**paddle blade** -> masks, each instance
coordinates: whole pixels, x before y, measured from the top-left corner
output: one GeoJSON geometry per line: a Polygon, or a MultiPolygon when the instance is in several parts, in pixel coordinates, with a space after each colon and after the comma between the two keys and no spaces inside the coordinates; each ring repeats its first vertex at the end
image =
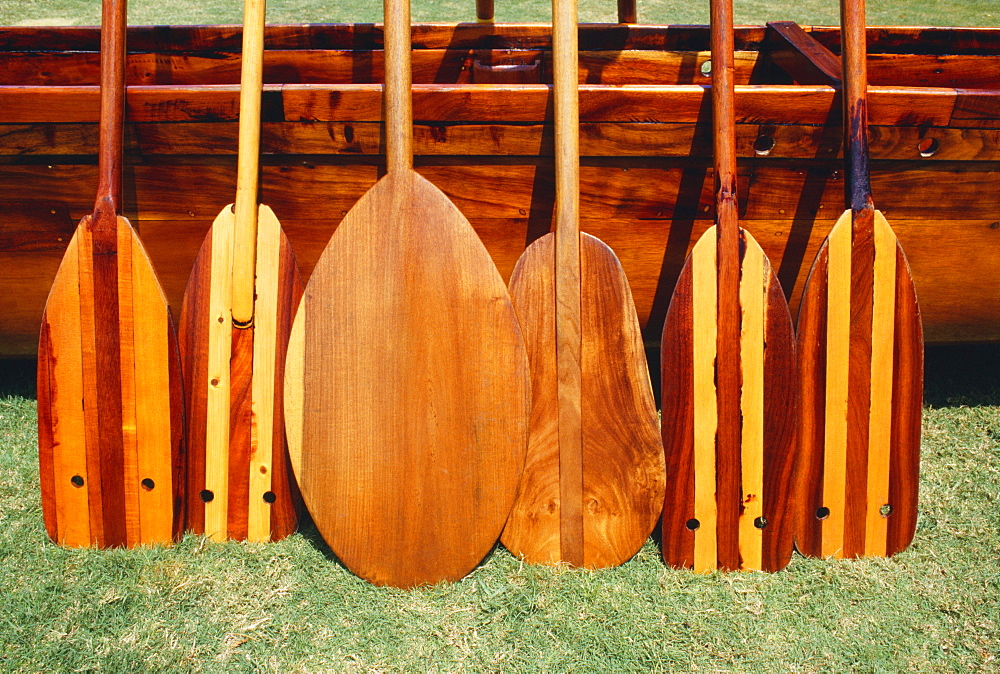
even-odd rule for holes
{"type": "Polygon", "coordinates": [[[319,259],[296,317],[286,370],[286,417],[293,446],[293,462],[306,504],[323,538],[349,570],[376,584],[406,587],[458,579],[470,572],[496,543],[511,507],[524,461],[529,410],[529,382],[523,341],[507,291],[494,264],[469,223],[443,193],[413,171],[386,174],[347,214],[319,259]]]}
{"type": "Polygon", "coordinates": [[[805,287],[798,322],[802,393],[801,468],[798,472],[800,510],[796,535],[796,548],[808,556],[848,557],[893,555],[909,545],[916,526],[923,368],[922,327],[909,266],[895,236],[881,212],[874,211],[874,225],[855,229],[850,209],[841,216],[817,256],[805,287]]]}
{"type": "Polygon", "coordinates": [[[566,560],[563,548],[563,493],[578,501],[571,512],[581,521],[570,523],[583,532],[583,565],[589,569],[620,565],[636,554],[651,532],[660,513],[664,490],[663,457],[658,423],[641,334],[629,286],[616,256],[603,242],[581,233],[581,415],[583,442],[577,466],[560,466],[555,315],[554,234],[547,234],[528,246],[515,268],[509,288],[522,326],[531,370],[532,408],[528,455],[518,496],[501,540],[510,551],[531,563],[555,564],[566,560]],[[567,491],[561,482],[569,476],[576,476],[575,490],[567,491]]]}
{"type": "Polygon", "coordinates": [[[713,226],[698,240],[683,269],[669,307],[662,338],[662,424],[666,463],[667,486],[662,529],[664,562],[673,567],[692,567],[699,572],[727,569],[780,570],[789,562],[792,546],[791,477],[796,448],[795,344],[787,304],[767,258],[749,233],[740,229],[743,245],[739,287],[742,318],[740,329],[740,427],[734,435],[740,444],[726,447],[717,442],[718,420],[724,418],[716,388],[717,314],[716,232],[713,226]]]}
{"type": "Polygon", "coordinates": [[[233,328],[231,317],[231,254],[236,215],[229,205],[218,214],[197,256],[185,293],[180,320],[180,345],[186,385],[185,398],[188,426],[187,528],[215,539],[262,541],[283,539],[295,529],[302,505],[288,460],[283,419],[282,393],[285,356],[292,319],[302,293],[302,282],[293,253],[274,213],[265,205],[258,206],[254,321],[251,328],[233,328]]]}
{"type": "Polygon", "coordinates": [[[166,302],[147,255],[127,220],[120,216],[95,231],[89,215],[78,226],[55,277],[42,320],[38,361],[39,456],[43,513],[48,534],[54,542],[69,547],[117,547],[170,542],[181,534],[183,465],[181,378],[178,347],[166,302]]]}

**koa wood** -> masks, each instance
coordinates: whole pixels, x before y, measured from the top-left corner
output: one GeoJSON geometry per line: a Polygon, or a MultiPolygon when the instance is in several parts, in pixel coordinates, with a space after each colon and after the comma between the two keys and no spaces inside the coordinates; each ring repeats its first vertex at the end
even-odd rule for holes
{"type": "Polygon", "coordinates": [[[54,542],[69,547],[118,547],[171,542],[181,533],[184,468],[181,381],[177,344],[167,304],[145,250],[127,219],[118,214],[121,203],[121,162],[124,109],[125,1],[106,0],[103,8],[99,184],[93,213],[82,218],[69,244],[50,291],[42,319],[38,360],[39,461],[43,512],[47,533],[54,542]]]}
{"type": "Polygon", "coordinates": [[[716,224],[699,239],[684,266],[669,307],[662,335],[662,423],[667,472],[667,491],[662,522],[663,559],[672,567],[693,567],[696,572],[743,569],[777,571],[788,563],[792,549],[793,521],[791,481],[795,457],[797,403],[795,341],[788,306],[771,265],[753,237],[739,226],[737,209],[731,0],[712,0],[712,107],[715,144],[716,224]]]}
{"type": "Polygon", "coordinates": [[[575,0],[556,0],[553,4],[556,159],[556,231],[539,238],[524,251],[513,272],[509,288],[525,335],[531,369],[532,411],[528,456],[518,496],[501,541],[513,553],[532,563],[562,563],[591,568],[616,566],[630,559],[647,539],[659,516],[664,487],[662,448],[658,436],[658,423],[639,325],[626,277],[613,251],[596,238],[579,232],[579,116],[577,96],[577,32],[575,0]]]}
{"type": "Polygon", "coordinates": [[[920,314],[907,259],[885,217],[873,205],[868,163],[865,24],[864,3],[860,0],[844,0],[841,5],[843,41],[844,107],[847,208],[829,234],[812,267],[803,294],[798,321],[802,396],[801,467],[798,473],[799,510],[795,545],[804,555],[830,557],[889,556],[906,548],[914,536],[917,511],[923,366],[923,344],[920,314]]]}
{"type": "Polygon", "coordinates": [[[524,463],[530,407],[527,357],[511,301],[498,271],[466,218],[443,193],[413,170],[411,144],[409,9],[407,2],[385,1],[387,69],[385,97],[387,172],[344,217],[316,264],[295,319],[286,367],[286,418],[293,465],[306,504],[320,532],[338,558],[353,572],[375,584],[408,587],[458,579],[470,572],[496,544],[511,507],[524,463]]]}
{"type": "Polygon", "coordinates": [[[263,43],[265,9],[263,0],[246,0],[244,8],[244,40],[240,114],[238,174],[235,204],[226,205],[216,218],[198,254],[186,288],[180,322],[181,350],[184,366],[188,437],[187,528],[216,540],[276,541],[295,530],[301,502],[288,459],[282,398],[285,354],[293,317],[303,290],[297,263],[275,214],[267,205],[257,204],[263,43]]]}

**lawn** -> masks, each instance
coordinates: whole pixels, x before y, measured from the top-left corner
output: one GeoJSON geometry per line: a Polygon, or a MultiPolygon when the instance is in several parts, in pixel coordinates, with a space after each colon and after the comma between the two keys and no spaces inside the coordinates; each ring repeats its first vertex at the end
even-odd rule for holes
{"type": "Polygon", "coordinates": [[[337,562],[310,526],[278,544],[211,543],[190,534],[175,547],[104,551],[60,549],[46,539],[39,504],[32,363],[0,361],[0,593],[0,670],[5,671],[391,671],[902,671],[997,670],[1000,639],[1000,377],[1000,348],[952,347],[929,350],[923,437],[920,516],[914,545],[894,558],[856,561],[794,559],[783,572],[698,575],[664,568],[653,541],[621,568],[597,572],[527,566],[500,548],[465,581],[410,591],[379,589],[354,577],[337,562]]]}
{"type": "MultiPolygon", "coordinates": [[[[873,0],[868,3],[868,24],[880,25],[1000,26],[1000,2],[995,0],[873,0]]],[[[242,0],[130,0],[129,21],[133,24],[191,24],[240,23],[242,0]]],[[[86,25],[100,23],[100,4],[99,0],[0,0],[0,25],[26,24],[53,25],[86,25]]],[[[278,23],[334,22],[375,22],[381,20],[382,3],[377,0],[348,0],[340,2],[320,2],[316,0],[271,0],[268,4],[268,21],[278,23]]],[[[803,24],[835,25],[839,23],[838,0],[734,0],[735,21],[739,24],[761,24],[767,21],[793,20],[803,24]]],[[[709,0],[638,0],[638,17],[641,22],[665,24],[704,24],[708,22],[709,0]]],[[[413,21],[475,21],[475,0],[417,0],[411,3],[413,21]]],[[[544,0],[495,0],[497,21],[549,22],[551,15],[551,3],[544,0]]],[[[579,0],[579,17],[583,22],[607,22],[617,20],[616,0],[579,0]]]]}

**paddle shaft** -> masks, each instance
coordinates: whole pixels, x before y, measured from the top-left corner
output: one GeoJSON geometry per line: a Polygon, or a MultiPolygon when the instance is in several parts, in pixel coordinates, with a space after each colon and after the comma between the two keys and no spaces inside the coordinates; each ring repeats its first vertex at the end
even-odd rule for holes
{"type": "Polygon", "coordinates": [[[410,30],[410,9],[408,0],[384,0],[384,33],[385,67],[384,106],[387,172],[391,173],[411,170],[413,166],[412,151],[412,86],[410,30]]]}
{"type": "Polygon", "coordinates": [[[490,23],[494,20],[494,0],[476,0],[476,6],[477,22],[490,23]]]}
{"type": "Polygon", "coordinates": [[[579,213],[579,188],[578,33],[576,0],[553,0],[553,56],[556,196],[555,258],[556,336],[560,495],[560,541],[563,560],[575,566],[584,565],[583,488],[582,374],[581,359],[581,291],[579,213]]]}
{"type": "Polygon", "coordinates": [[[841,0],[843,93],[845,149],[848,171],[846,179],[846,205],[853,210],[856,216],[867,213],[866,221],[871,224],[874,207],[871,193],[868,140],[867,85],[865,11],[864,0],[841,0]]]}
{"type": "MultiPolygon", "coordinates": [[[[741,337],[742,311],[740,299],[741,247],[738,213],[735,138],[735,107],[732,0],[713,0],[711,6],[711,37],[713,134],[716,201],[717,307],[717,343],[716,384],[718,412],[716,469],[720,491],[717,495],[719,505],[718,526],[722,531],[739,528],[739,508],[723,506],[741,503],[740,492],[721,492],[721,485],[739,485],[741,446],[741,396],[742,384],[741,337]]],[[[717,553],[720,568],[739,568],[739,554],[735,537],[721,540],[717,553]]]]}
{"type": "Polygon", "coordinates": [[[246,328],[253,324],[255,286],[261,106],[263,71],[263,37],[265,22],[265,0],[245,0],[242,51],[237,180],[237,189],[234,207],[236,230],[234,234],[232,269],[232,324],[238,328],[246,328]]]}
{"type": "Polygon", "coordinates": [[[98,170],[99,176],[93,221],[95,230],[104,227],[115,228],[115,215],[119,213],[122,201],[122,155],[124,124],[125,88],[126,0],[104,0],[102,8],[101,50],[101,75],[100,80],[101,102],[101,114],[99,124],[98,170]]]}

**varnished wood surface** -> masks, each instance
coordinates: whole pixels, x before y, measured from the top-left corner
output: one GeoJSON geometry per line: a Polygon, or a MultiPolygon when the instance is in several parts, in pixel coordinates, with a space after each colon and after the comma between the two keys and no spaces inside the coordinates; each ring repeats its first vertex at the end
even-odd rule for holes
{"type": "Polygon", "coordinates": [[[97,194],[92,213],[81,219],[55,276],[43,314],[38,350],[39,457],[43,515],[52,541],[68,547],[114,547],[169,543],[180,534],[183,521],[182,485],[184,477],[182,400],[177,343],[165,298],[147,255],[128,220],[118,215],[122,201],[122,144],[125,98],[124,73],[126,7],[124,0],[104,0],[102,16],[101,53],[101,123],[98,149],[97,194]]]}
{"type": "MultiPolygon", "coordinates": [[[[703,572],[721,568],[754,568],[773,572],[784,567],[790,559],[794,527],[791,478],[795,455],[795,359],[791,321],[775,277],[753,238],[742,231],[745,247],[740,291],[742,307],[758,306],[757,337],[766,345],[762,365],[756,376],[756,396],[744,389],[737,403],[744,420],[734,480],[718,473],[719,455],[725,449],[716,446],[719,403],[714,378],[717,339],[714,306],[697,295],[715,296],[715,235],[711,230],[700,239],[678,281],[664,326],[661,356],[663,441],[666,455],[667,488],[662,531],[664,561],[672,567],[691,567],[703,572]],[[758,529],[757,517],[763,517],[767,525],[758,529]],[[751,257],[759,260],[753,268],[746,263],[751,257]],[[729,494],[729,499],[717,498],[716,493],[729,494]],[[724,527],[727,520],[738,524],[724,527]]],[[[745,383],[751,380],[746,342],[741,345],[741,379],[745,383]]]]}
{"type": "Polygon", "coordinates": [[[733,72],[732,0],[712,0],[712,117],[714,144],[716,223],[694,246],[671,300],[661,342],[663,409],[663,431],[668,486],[663,511],[662,544],[664,562],[675,567],[692,567],[697,573],[741,569],[776,571],[786,566],[791,554],[794,518],[791,473],[796,457],[797,386],[794,337],[787,303],[769,262],[755,240],[739,227],[733,72]]]}
{"type": "Polygon", "coordinates": [[[803,412],[799,526],[796,535],[798,549],[808,555],[830,557],[888,556],[905,548],[912,538],[916,524],[923,369],[922,327],[911,275],[903,250],[882,212],[875,210],[869,173],[864,0],[842,0],[845,150],[847,180],[845,194],[848,208],[838,221],[818,257],[804,292],[799,331],[802,365],[803,412]]]}
{"type": "Polygon", "coordinates": [[[256,315],[255,325],[247,329],[233,328],[230,320],[224,320],[225,358],[221,376],[227,378],[230,392],[223,406],[225,424],[213,480],[207,477],[206,438],[208,433],[209,333],[211,323],[218,318],[211,305],[213,270],[213,233],[234,227],[231,206],[225,206],[203,243],[187,283],[179,325],[180,342],[184,368],[188,432],[187,529],[217,539],[254,540],[277,540],[294,532],[302,504],[288,461],[282,395],[285,354],[291,325],[303,288],[296,261],[284,233],[270,209],[262,204],[259,232],[256,315]],[[266,330],[273,334],[270,340],[261,340],[259,333],[266,330]],[[262,389],[262,379],[270,380],[273,390],[262,389]]]}
{"type": "Polygon", "coordinates": [[[312,274],[296,317],[286,374],[286,407],[293,464],[306,504],[323,538],[348,569],[374,584],[408,587],[458,579],[470,572],[496,543],[509,513],[524,463],[530,407],[527,356],[509,295],[490,256],[461,212],[441,191],[413,170],[410,92],[409,5],[405,0],[386,0],[387,37],[387,172],[349,211],[324,250],[312,274]]]}

